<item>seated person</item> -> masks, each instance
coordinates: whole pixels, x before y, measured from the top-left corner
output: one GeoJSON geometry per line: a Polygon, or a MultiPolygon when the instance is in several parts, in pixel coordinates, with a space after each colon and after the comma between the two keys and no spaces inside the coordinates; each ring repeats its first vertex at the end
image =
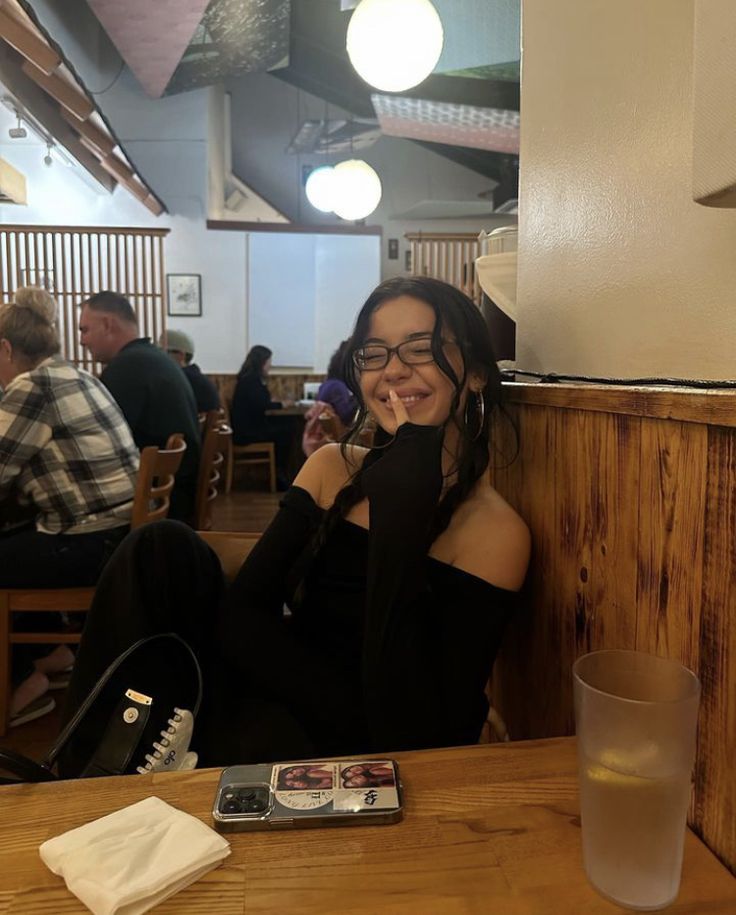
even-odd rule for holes
{"type": "MultiPolygon", "coordinates": [[[[44,289],[20,288],[12,303],[0,306],[0,383],[5,390],[0,405],[0,498],[7,498],[11,490],[33,509],[34,521],[24,526],[10,528],[0,534],[0,588],[88,586],[95,583],[104,564],[129,528],[138,466],[138,450],[119,407],[101,382],[59,357],[55,301],[44,289]]],[[[63,645],[46,660],[32,664],[39,655],[34,646],[18,646],[14,656],[13,682],[18,685],[10,704],[15,723],[43,707],[27,710],[48,688],[47,674],[68,666],[74,658],[63,645]]],[[[30,626],[43,622],[49,629],[49,617],[31,613],[19,622],[30,626]]],[[[49,646],[39,646],[41,656],[49,653],[49,646]]],[[[50,621],[51,628],[59,622],[58,616],[50,621]]],[[[54,707],[46,700],[44,711],[54,707]]]]}
{"type": "Polygon", "coordinates": [[[220,409],[220,401],[217,389],[213,381],[201,372],[200,367],[192,362],[194,351],[194,343],[189,335],[179,330],[169,329],[161,336],[160,345],[177,364],[181,367],[191,386],[195,398],[197,410],[200,414],[220,409]]]}
{"type": "MultiPolygon", "coordinates": [[[[530,541],[525,523],[488,483],[490,418],[501,398],[501,384],[487,329],[476,305],[456,288],[428,277],[389,279],[371,294],[357,317],[346,375],[359,404],[359,424],[370,410],[379,426],[374,448],[328,445],[311,455],[281,503],[280,511],[247,559],[227,593],[216,627],[211,621],[222,596],[223,581],[216,555],[188,529],[166,520],[131,533],[106,569],[86,626],[70,689],[69,715],[85,697],[106,665],[144,633],[175,630],[192,645],[202,662],[207,699],[195,731],[195,747],[204,765],[372,753],[477,742],[488,708],[484,690],[505,626],[515,609],[528,564],[530,541]]],[[[89,747],[66,755],[62,771],[72,772],[89,747]]]]}
{"type": "Polygon", "coordinates": [[[350,427],[355,417],[357,409],[357,401],[345,383],[344,378],[346,356],[350,356],[348,350],[351,341],[347,340],[342,342],[331,358],[328,367],[326,380],[320,385],[316,399],[328,404],[335,412],[344,428],[350,427]]]}
{"type": "Polygon", "coordinates": [[[302,439],[302,447],[306,456],[311,455],[316,449],[329,442],[341,439],[351,425],[357,411],[357,402],[344,381],[344,370],[343,366],[349,341],[343,341],[331,357],[327,371],[327,378],[319,387],[315,404],[305,415],[305,428],[302,439]],[[336,434],[333,438],[326,433],[321,421],[326,416],[330,417],[336,434]]]}
{"type": "Polygon", "coordinates": [[[266,410],[280,410],[284,406],[290,406],[291,402],[272,401],[266,382],[271,367],[272,351],[265,346],[255,345],[250,349],[238,374],[230,412],[234,445],[243,445],[265,442],[273,442],[275,446],[275,455],[280,488],[286,488],[287,467],[293,432],[291,424],[282,422],[276,417],[266,416],[266,410]]]}
{"type": "Polygon", "coordinates": [[[139,449],[149,446],[164,448],[170,435],[180,432],[185,437],[186,447],[171,497],[169,517],[189,523],[193,518],[201,441],[195,398],[190,385],[170,358],[146,338],[140,337],[137,316],[126,298],[112,291],[101,291],[82,303],[79,326],[81,344],[87,348],[95,359],[105,366],[100,378],[120,407],[139,449]]]}

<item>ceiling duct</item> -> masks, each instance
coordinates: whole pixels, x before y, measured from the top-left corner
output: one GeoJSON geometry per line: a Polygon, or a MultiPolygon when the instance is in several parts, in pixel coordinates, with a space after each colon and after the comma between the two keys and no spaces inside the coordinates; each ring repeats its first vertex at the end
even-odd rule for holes
{"type": "Polygon", "coordinates": [[[287,148],[289,154],[342,154],[365,149],[373,145],[381,135],[381,130],[376,119],[358,118],[339,118],[335,119],[308,119],[303,122],[287,148]]]}

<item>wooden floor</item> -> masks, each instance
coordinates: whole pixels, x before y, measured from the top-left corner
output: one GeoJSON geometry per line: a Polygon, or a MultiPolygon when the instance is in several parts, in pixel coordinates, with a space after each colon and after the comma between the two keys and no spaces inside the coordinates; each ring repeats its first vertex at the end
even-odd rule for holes
{"type": "MultiPolygon", "coordinates": [[[[278,510],[278,505],[281,495],[268,492],[234,490],[228,495],[220,495],[213,507],[213,529],[226,531],[231,530],[261,532],[266,528],[278,510]]],[[[57,702],[57,710],[38,720],[8,731],[5,737],[0,739],[0,746],[13,749],[37,760],[42,759],[59,731],[62,705],[64,701],[64,692],[57,692],[53,694],[57,702]]]]}
{"type": "Polygon", "coordinates": [[[282,494],[266,492],[246,492],[233,490],[229,495],[219,495],[213,506],[213,530],[227,530],[263,532],[278,511],[278,504],[282,494]]]}

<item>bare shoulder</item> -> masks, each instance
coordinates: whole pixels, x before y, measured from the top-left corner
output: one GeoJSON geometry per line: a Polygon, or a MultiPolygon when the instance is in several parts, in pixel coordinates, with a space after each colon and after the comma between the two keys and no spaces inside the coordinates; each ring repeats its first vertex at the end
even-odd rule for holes
{"type": "Polygon", "coordinates": [[[357,446],[347,446],[344,455],[340,444],[330,443],[321,447],[310,456],[300,470],[293,484],[308,491],[317,505],[326,510],[331,506],[338,492],[361,466],[368,449],[357,446]]]}
{"type": "Polygon", "coordinates": [[[448,532],[454,534],[453,541],[454,565],[498,587],[516,591],[522,586],[528,567],[531,548],[531,537],[527,525],[518,514],[484,479],[478,485],[471,496],[456,512],[448,532]]]}

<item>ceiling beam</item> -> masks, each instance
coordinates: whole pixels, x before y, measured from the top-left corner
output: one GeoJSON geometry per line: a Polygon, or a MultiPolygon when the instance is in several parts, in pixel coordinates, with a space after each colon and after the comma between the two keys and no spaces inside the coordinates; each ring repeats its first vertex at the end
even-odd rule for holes
{"type": "Polygon", "coordinates": [[[67,109],[62,107],[60,110],[61,115],[71,127],[89,142],[100,155],[110,155],[117,144],[109,135],[100,129],[89,120],[81,121],[72,114],[67,109]]]}
{"type": "Polygon", "coordinates": [[[30,61],[46,75],[51,75],[62,63],[60,56],[29,28],[9,13],[6,8],[0,8],[0,37],[25,58],[30,61]]]}
{"type": "Polygon", "coordinates": [[[86,120],[95,110],[94,104],[82,93],[76,88],[57,74],[48,75],[26,59],[20,69],[60,104],[67,109],[80,120],[86,120]]]}
{"type": "Polygon", "coordinates": [[[112,192],[118,183],[101,167],[98,159],[83,146],[78,135],[64,119],[58,107],[41,88],[22,71],[20,55],[8,46],[2,46],[0,50],[0,80],[8,90],[29,113],[95,178],[105,190],[112,192]]]}

